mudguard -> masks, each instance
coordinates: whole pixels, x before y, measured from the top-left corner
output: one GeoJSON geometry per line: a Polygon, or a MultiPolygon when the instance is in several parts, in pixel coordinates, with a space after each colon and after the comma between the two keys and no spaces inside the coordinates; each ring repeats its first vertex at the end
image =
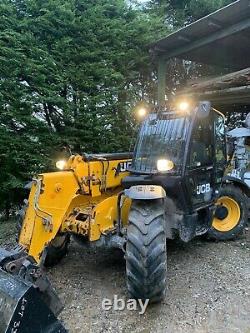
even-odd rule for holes
{"type": "Polygon", "coordinates": [[[166,193],[163,187],[155,185],[135,185],[137,186],[132,186],[128,189],[125,189],[124,194],[131,199],[136,200],[148,200],[161,199],[166,197],[166,193]]]}

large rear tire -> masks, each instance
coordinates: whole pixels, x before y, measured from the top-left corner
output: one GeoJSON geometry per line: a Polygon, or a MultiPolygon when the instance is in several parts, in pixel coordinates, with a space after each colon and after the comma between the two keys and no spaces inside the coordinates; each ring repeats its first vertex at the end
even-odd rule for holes
{"type": "Polygon", "coordinates": [[[137,200],[132,203],[128,219],[129,223],[127,228],[126,261],[127,288],[130,294],[133,298],[146,300],[147,298],[152,303],[159,302],[164,298],[166,289],[167,261],[167,254],[165,228],[164,227],[165,221],[164,206],[162,200],[145,201],[137,200]]]}
{"type": "Polygon", "coordinates": [[[242,233],[247,224],[248,218],[248,203],[249,199],[243,191],[239,187],[229,184],[231,185],[225,185],[222,189],[219,197],[216,203],[217,207],[213,221],[210,229],[207,234],[209,239],[226,241],[234,239],[242,233]]]}

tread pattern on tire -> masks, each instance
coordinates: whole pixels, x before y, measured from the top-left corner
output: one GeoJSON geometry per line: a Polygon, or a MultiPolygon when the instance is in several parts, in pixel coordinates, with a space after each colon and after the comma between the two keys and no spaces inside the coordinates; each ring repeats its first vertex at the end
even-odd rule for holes
{"type": "Polygon", "coordinates": [[[126,259],[127,284],[128,290],[132,297],[139,299],[148,299],[152,302],[159,302],[164,298],[166,286],[167,257],[166,248],[166,239],[164,227],[165,220],[164,217],[164,210],[162,202],[158,200],[151,201],[153,202],[137,201],[133,202],[129,216],[129,223],[127,232],[126,259]]]}
{"type": "Polygon", "coordinates": [[[47,250],[47,254],[44,262],[44,266],[46,267],[50,267],[54,266],[60,262],[66,255],[68,252],[68,248],[70,240],[70,236],[71,235],[67,234],[65,235],[65,239],[63,243],[60,247],[54,247],[52,244],[48,246],[47,250]]]}

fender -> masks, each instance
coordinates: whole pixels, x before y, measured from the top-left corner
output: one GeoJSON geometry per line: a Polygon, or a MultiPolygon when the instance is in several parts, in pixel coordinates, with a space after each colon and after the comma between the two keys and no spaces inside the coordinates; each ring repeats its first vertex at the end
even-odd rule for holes
{"type": "Polygon", "coordinates": [[[138,186],[133,186],[128,189],[125,189],[124,194],[131,199],[138,200],[148,200],[161,199],[166,197],[166,193],[163,187],[155,185],[136,185],[138,186]]]}
{"type": "Polygon", "coordinates": [[[226,183],[231,182],[240,187],[244,193],[245,192],[248,196],[249,198],[250,196],[250,189],[246,183],[241,179],[235,177],[229,176],[224,176],[222,180],[222,184],[226,183]]]}

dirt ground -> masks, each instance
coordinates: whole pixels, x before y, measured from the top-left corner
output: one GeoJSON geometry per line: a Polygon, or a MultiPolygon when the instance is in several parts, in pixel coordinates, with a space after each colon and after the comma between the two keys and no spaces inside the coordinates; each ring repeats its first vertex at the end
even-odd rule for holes
{"type": "Polygon", "coordinates": [[[115,293],[119,298],[128,299],[125,282],[125,264],[121,253],[101,249],[91,250],[83,248],[72,242],[69,253],[59,266],[50,270],[50,277],[65,304],[65,308],[61,315],[61,318],[70,332],[117,332],[126,333],[137,332],[144,333],[159,332],[169,333],[204,332],[222,333],[227,332],[250,333],[250,230],[238,241],[214,243],[199,239],[187,244],[173,242],[169,245],[168,258],[168,292],[162,304],[149,306],[145,314],[141,315],[134,311],[102,311],[102,298],[113,298],[115,293]]]}
{"type": "MultiPolygon", "coordinates": [[[[211,333],[250,333],[250,229],[239,240],[228,242],[209,242],[203,239],[197,239],[187,244],[171,242],[168,247],[168,290],[165,300],[160,304],[149,306],[145,314],[141,315],[135,311],[116,311],[112,310],[106,311],[102,310],[102,302],[103,298],[113,299],[114,295],[125,300],[129,298],[126,290],[125,275],[125,264],[121,252],[99,249],[84,249],[74,242],[71,243],[69,254],[60,264],[47,272],[50,278],[65,305],[64,309],[60,316],[70,333],[100,332],[125,333],[139,332],[144,333],[211,333]]],[[[11,227],[7,230],[7,238],[0,226],[0,242],[11,243],[11,227]]]]}

